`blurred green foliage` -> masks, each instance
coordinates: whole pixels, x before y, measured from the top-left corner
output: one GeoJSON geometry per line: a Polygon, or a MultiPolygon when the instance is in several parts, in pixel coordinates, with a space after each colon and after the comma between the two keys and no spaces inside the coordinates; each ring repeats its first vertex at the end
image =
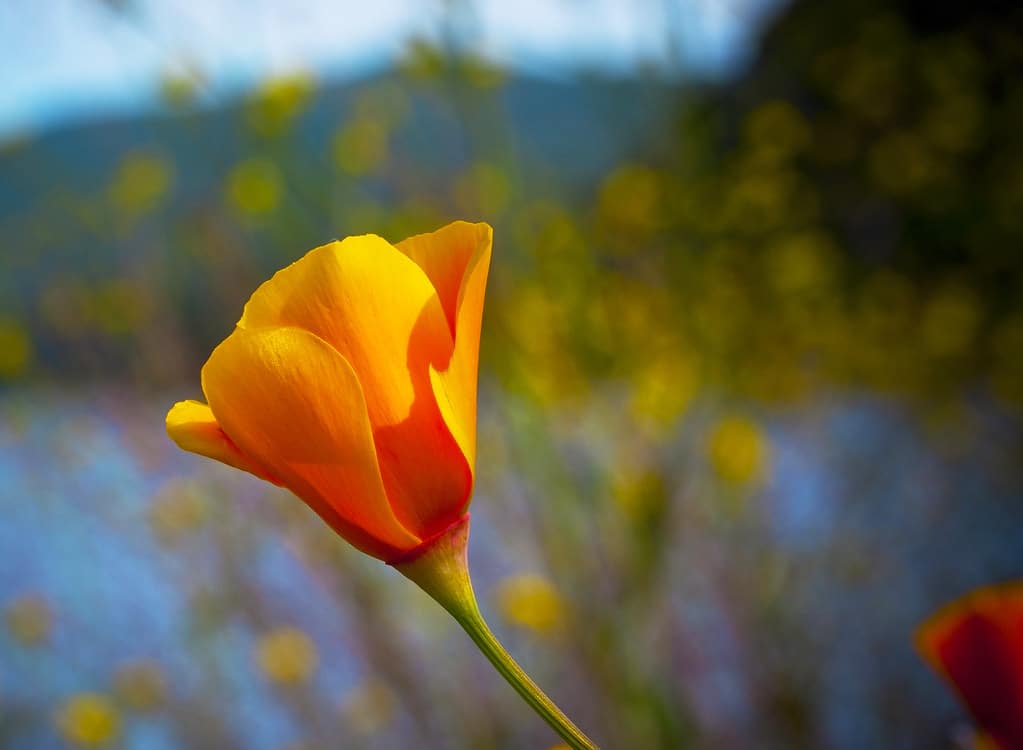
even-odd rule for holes
{"type": "Polygon", "coordinates": [[[89,164],[83,152],[69,163],[56,160],[74,142],[89,144],[125,124],[8,145],[0,165],[29,203],[0,212],[7,279],[0,339],[4,342],[0,373],[6,379],[130,376],[144,383],[176,381],[191,372],[228,326],[247,290],[270,272],[333,236],[374,231],[394,241],[457,217],[488,220],[497,226],[498,264],[489,299],[484,364],[505,386],[546,403],[583,398],[588,385],[610,379],[631,384],[637,409],[669,422],[704,388],[758,401],[789,400],[825,388],[868,387],[902,396],[953,398],[965,385],[979,385],[1018,406],[1021,358],[1014,355],[1023,336],[1019,247],[1023,239],[1023,157],[1017,133],[1023,97],[1016,75],[1023,53],[1013,27],[978,18],[935,34],[883,2],[831,8],[798,5],[768,38],[759,63],[742,82],[719,89],[702,90],[637,81],[631,94],[639,107],[662,101],[645,122],[638,145],[626,125],[615,122],[616,85],[591,81],[558,88],[534,82],[542,105],[560,93],[582,106],[578,90],[604,108],[610,145],[596,130],[541,115],[537,126],[573,128],[560,136],[586,145],[563,159],[582,162],[607,144],[615,158],[603,173],[556,178],[557,165],[536,145],[523,88],[471,58],[449,58],[427,47],[415,47],[400,73],[346,88],[323,87],[307,75],[269,81],[245,101],[218,112],[180,110],[174,119],[138,124],[141,144],[104,150],[109,163],[89,164]],[[78,160],[90,184],[76,185],[65,173],[78,160]]]}

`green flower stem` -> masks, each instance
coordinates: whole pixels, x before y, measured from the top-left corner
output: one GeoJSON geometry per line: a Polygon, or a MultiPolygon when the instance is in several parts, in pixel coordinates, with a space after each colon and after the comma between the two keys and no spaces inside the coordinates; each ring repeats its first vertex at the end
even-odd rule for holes
{"type": "Polygon", "coordinates": [[[438,536],[424,543],[409,556],[390,564],[418,585],[452,615],[496,669],[519,694],[554,730],[574,750],[598,750],[597,746],[577,727],[516,663],[496,638],[482,617],[472,587],[467,564],[468,514],[438,536]]]}

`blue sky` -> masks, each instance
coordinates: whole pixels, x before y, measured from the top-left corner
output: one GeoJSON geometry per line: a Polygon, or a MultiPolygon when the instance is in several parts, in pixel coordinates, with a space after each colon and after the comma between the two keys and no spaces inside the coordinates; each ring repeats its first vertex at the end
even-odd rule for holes
{"type": "Polygon", "coordinates": [[[757,30],[781,0],[445,0],[167,0],[6,0],[0,6],[0,137],[91,115],[138,111],[155,104],[160,82],[168,75],[197,70],[214,93],[230,95],[268,76],[303,71],[322,78],[355,74],[394,61],[413,39],[440,39],[446,27],[445,7],[459,7],[457,31],[468,46],[487,57],[518,70],[559,75],[584,67],[619,72],[644,64],[667,64],[672,55],[668,29],[672,29],[685,70],[693,75],[722,75],[742,65],[757,30]]]}

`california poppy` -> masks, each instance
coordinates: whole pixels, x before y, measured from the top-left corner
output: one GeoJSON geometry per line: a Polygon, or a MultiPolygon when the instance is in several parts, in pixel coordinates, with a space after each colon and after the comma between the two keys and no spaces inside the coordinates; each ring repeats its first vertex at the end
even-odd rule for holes
{"type": "Polygon", "coordinates": [[[208,403],[180,401],[167,414],[167,432],[180,447],[229,464],[291,489],[348,541],[366,553],[392,563],[459,520],[466,512],[474,480],[478,348],[485,288],[491,253],[492,231],[488,225],[456,222],[433,233],[416,236],[394,245],[374,235],[352,237],[314,249],[260,286],[246,305],[234,331],[213,352],[202,371],[202,387],[208,403]]]}
{"type": "Polygon", "coordinates": [[[450,612],[506,680],[575,749],[595,747],[515,663],[486,626],[473,594],[467,566],[468,508],[475,477],[478,346],[493,234],[490,225],[455,222],[432,233],[415,236],[393,245],[375,235],[352,237],[316,248],[260,286],[250,298],[233,332],[215,349],[202,369],[202,388],[208,402],[182,401],[167,413],[167,433],[182,448],[239,468],[291,490],[355,547],[394,566],[450,612]]]}
{"type": "Polygon", "coordinates": [[[920,626],[916,635],[917,648],[929,664],[952,685],[974,718],[985,739],[1003,750],[1023,750],[1023,581],[978,589],[945,607],[920,626]]]}

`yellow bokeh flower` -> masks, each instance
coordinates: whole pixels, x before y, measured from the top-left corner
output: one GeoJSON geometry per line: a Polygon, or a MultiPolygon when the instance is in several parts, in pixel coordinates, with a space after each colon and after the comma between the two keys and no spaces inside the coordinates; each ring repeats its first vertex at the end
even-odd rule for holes
{"type": "Polygon", "coordinates": [[[61,735],[68,743],[81,747],[101,747],[114,741],[120,734],[121,720],[117,709],[107,696],[95,693],[80,693],[67,700],[56,714],[56,725],[61,735]]]}
{"type": "Polygon", "coordinates": [[[21,376],[27,371],[33,360],[34,352],[31,339],[27,330],[19,321],[11,318],[0,318],[0,380],[11,379],[21,376]]]}
{"type": "Polygon", "coordinates": [[[921,341],[928,352],[934,356],[943,357],[960,355],[968,351],[982,322],[982,310],[980,301],[970,289],[962,286],[949,286],[938,291],[928,300],[923,309],[920,333],[921,341]]]}
{"type": "Polygon", "coordinates": [[[304,72],[297,72],[290,75],[275,77],[265,80],[248,101],[245,115],[246,123],[254,132],[267,137],[277,135],[285,131],[305,108],[315,91],[316,83],[312,76],[304,72]]]}
{"type": "Polygon", "coordinates": [[[485,90],[497,88],[505,82],[507,76],[504,70],[497,64],[483,57],[471,53],[464,56],[461,60],[461,71],[466,81],[475,88],[485,90]]]}
{"type": "Polygon", "coordinates": [[[438,79],[445,69],[446,57],[443,51],[430,41],[423,39],[413,39],[409,44],[402,58],[399,62],[399,67],[405,77],[415,82],[427,83],[438,79]]]}
{"type": "Polygon", "coordinates": [[[550,581],[540,575],[526,574],[507,577],[499,583],[496,589],[496,596],[499,610],[509,623],[541,635],[549,635],[559,630],[563,624],[566,617],[566,606],[560,594],[550,581]]]}
{"type": "Polygon", "coordinates": [[[337,130],[332,141],[332,153],[335,164],[341,170],[352,175],[359,176],[373,172],[387,159],[389,134],[387,128],[380,119],[356,118],[337,130]]]}
{"type": "Polygon", "coordinates": [[[869,166],[874,180],[881,189],[897,195],[907,194],[924,188],[936,178],[940,166],[920,136],[910,132],[891,132],[883,137],[871,148],[869,156],[869,166]]]}
{"type": "Polygon", "coordinates": [[[267,634],[257,643],[256,660],[262,672],[273,682],[286,685],[303,683],[310,679],[318,665],[318,654],[315,644],[305,632],[293,627],[282,627],[267,634]]]}
{"type": "Polygon", "coordinates": [[[825,232],[818,230],[806,230],[783,236],[767,247],[765,260],[768,279],[778,292],[785,296],[793,296],[822,291],[829,287],[837,274],[837,265],[840,255],[834,240],[825,232]]]}
{"type": "Polygon", "coordinates": [[[136,218],[154,210],[167,195],[173,183],[174,173],[173,165],[164,157],[157,154],[139,151],[127,153],[120,162],[108,188],[110,201],[117,212],[130,219],[136,218]]]}
{"type": "Polygon", "coordinates": [[[735,416],[729,416],[718,422],[711,431],[707,443],[708,456],[713,470],[717,476],[728,483],[741,484],[750,482],[761,476],[765,469],[768,450],[767,438],[756,424],[747,418],[735,416]]]}
{"type": "Polygon", "coordinates": [[[236,165],[229,174],[227,180],[227,195],[230,205],[241,215],[248,218],[256,218],[275,212],[280,202],[283,190],[283,179],[279,168],[271,161],[259,158],[250,158],[236,165]]]}
{"type": "Polygon", "coordinates": [[[612,480],[611,492],[613,500],[620,511],[630,519],[640,522],[659,516],[667,500],[668,492],[663,475],[654,471],[642,471],[626,470],[616,473],[612,480]]]}
{"type": "Polygon", "coordinates": [[[889,51],[898,49],[904,44],[897,20],[879,18],[868,20],[860,31],[861,38],[858,43],[835,49],[822,56],[817,67],[818,75],[829,79],[826,84],[840,105],[859,117],[875,124],[885,124],[897,111],[897,104],[900,98],[898,59],[889,51]],[[881,54],[882,49],[889,54],[881,54]]]}
{"type": "Polygon", "coordinates": [[[159,84],[159,95],[163,103],[173,110],[186,110],[196,102],[202,83],[202,76],[196,71],[167,71],[161,76],[159,84]]]}
{"type": "Polygon", "coordinates": [[[780,100],[773,100],[760,105],[748,115],[745,125],[745,135],[758,159],[773,162],[780,162],[795,156],[808,146],[810,141],[810,128],[803,114],[788,101],[780,100]]]}
{"type": "Polygon", "coordinates": [[[601,186],[599,200],[599,209],[602,219],[612,228],[628,232],[648,232],[657,226],[663,219],[661,187],[659,174],[653,169],[645,165],[635,164],[625,164],[618,167],[606,177],[601,186]]]}
{"type": "Polygon", "coordinates": [[[699,389],[699,374],[691,356],[686,356],[673,349],[642,359],[632,377],[632,391],[630,405],[633,415],[654,427],[663,429],[671,426],[688,409],[699,389]]]}

